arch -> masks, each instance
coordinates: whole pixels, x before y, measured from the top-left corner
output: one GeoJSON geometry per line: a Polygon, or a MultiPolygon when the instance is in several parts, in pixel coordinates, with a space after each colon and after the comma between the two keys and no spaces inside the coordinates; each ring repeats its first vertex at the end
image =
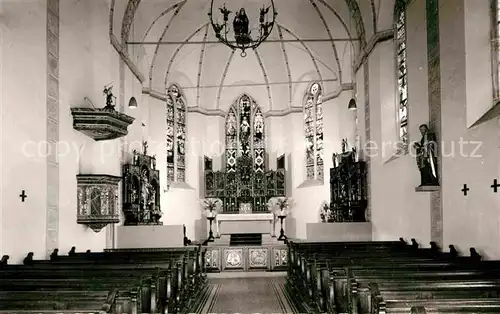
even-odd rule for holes
{"type": "Polygon", "coordinates": [[[265,150],[266,146],[265,137],[265,122],[262,110],[253,98],[246,93],[242,93],[230,107],[226,116],[225,129],[226,151],[226,173],[236,172],[236,161],[238,157],[245,156],[252,158],[254,165],[254,169],[256,173],[264,173],[265,169],[265,150]]]}
{"type": "Polygon", "coordinates": [[[324,140],[323,127],[323,111],[322,96],[323,90],[321,84],[318,82],[312,82],[306,90],[303,103],[304,119],[304,131],[306,162],[305,161],[306,177],[307,180],[317,180],[324,183],[324,149],[323,144],[324,140]]]}
{"type": "Polygon", "coordinates": [[[186,182],[186,144],[187,138],[186,134],[187,130],[187,104],[182,90],[178,84],[171,84],[166,92],[167,96],[166,105],[166,123],[167,127],[166,134],[166,144],[167,152],[166,156],[167,166],[167,186],[170,186],[174,182],[186,182]]]}

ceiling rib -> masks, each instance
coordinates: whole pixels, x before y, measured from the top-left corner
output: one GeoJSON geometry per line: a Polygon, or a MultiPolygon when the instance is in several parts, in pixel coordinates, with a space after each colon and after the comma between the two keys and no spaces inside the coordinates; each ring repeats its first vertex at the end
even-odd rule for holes
{"type": "Polygon", "coordinates": [[[272,110],[273,106],[273,104],[271,92],[269,83],[269,79],[268,77],[262,61],[262,59],[258,50],[259,49],[254,49],[255,54],[258,62],[260,66],[265,82],[268,95],[269,105],[270,110],[272,110]]]}
{"type": "Polygon", "coordinates": [[[342,69],[340,63],[337,49],[335,45],[335,42],[333,42],[333,37],[331,33],[330,29],[323,15],[314,1],[315,0],[310,0],[310,2],[313,7],[322,21],[325,28],[330,39],[332,39],[332,42],[331,42],[334,55],[337,64],[338,76],[341,84],[342,82],[342,69]]]}
{"type": "MultiPolygon", "coordinates": [[[[350,30],[349,26],[348,28],[344,21],[340,16],[336,10],[328,3],[324,0],[316,0],[323,4],[326,8],[332,12],[340,22],[348,35],[349,39],[353,37],[350,31],[350,30]]],[[[359,37],[355,39],[350,40],[352,41],[360,41],[359,37]]]]}
{"type": "MultiPolygon", "coordinates": [[[[278,24],[284,30],[289,33],[289,34],[295,38],[301,43],[303,47],[310,56],[313,63],[315,67],[318,76],[318,80],[323,81],[323,79],[316,60],[308,46],[302,41],[299,39],[297,35],[296,35],[291,31],[282,25],[278,24]]],[[[324,85],[323,88],[324,90],[324,85]]]]}
{"type": "MultiPolygon", "coordinates": [[[[166,33],[170,27],[173,21],[186,2],[187,0],[184,1],[184,2],[177,7],[172,16],[169,20],[163,31],[161,37],[160,35],[159,42],[161,42],[162,41],[166,33]]],[[[152,81],[153,71],[155,65],[156,57],[157,57],[160,45],[157,44],[153,55],[151,64],[150,69],[149,78],[150,82],[150,86],[152,85],[152,81]]]]}
{"type": "Polygon", "coordinates": [[[377,15],[375,2],[376,1],[372,0],[370,2],[372,10],[372,18],[374,34],[378,32],[377,21],[378,16],[377,15]]]}
{"type": "MultiPolygon", "coordinates": [[[[264,83],[245,83],[237,84],[223,85],[225,84],[219,85],[208,85],[200,86],[200,89],[219,88],[229,88],[242,87],[246,87],[253,86],[251,87],[260,86],[265,86],[270,85],[268,86],[278,85],[301,84],[310,84],[312,80],[297,80],[299,81],[295,81],[287,82],[289,81],[279,82],[269,82],[268,84],[264,83]]],[[[339,80],[335,78],[331,79],[315,80],[315,82],[323,83],[324,82],[336,82],[339,80]]],[[[181,86],[183,90],[190,89],[194,89],[198,87],[196,86],[181,86]]]]}
{"type": "MultiPolygon", "coordinates": [[[[174,62],[177,55],[184,45],[182,44],[178,46],[178,47],[174,53],[170,58],[166,73],[165,74],[165,88],[167,88],[167,85],[168,77],[170,73],[173,62],[174,62]]],[[[207,23],[204,25],[203,25],[194,31],[187,39],[187,41],[193,37],[198,33],[205,27],[209,24],[207,23]]]]}
{"type": "MultiPolygon", "coordinates": [[[[292,82],[291,73],[289,62],[288,55],[285,48],[285,43],[281,41],[281,48],[283,52],[283,56],[287,72],[288,82],[288,93],[289,98],[288,103],[289,101],[289,107],[291,107],[292,103],[292,87],[291,80],[292,82]]],[[[283,40],[283,33],[280,25],[279,24],[277,28],[278,30],[280,40],[283,40]]]]}
{"type": "Polygon", "coordinates": [[[216,102],[216,109],[219,109],[220,103],[221,94],[224,87],[224,82],[227,75],[228,70],[234,56],[236,50],[233,49],[230,54],[225,66],[221,79],[220,83],[218,87],[218,90],[216,102]]]}
{"type": "Polygon", "coordinates": [[[170,12],[175,9],[180,5],[184,3],[187,0],[182,1],[182,2],[175,4],[164,11],[155,19],[153,21],[146,31],[143,37],[143,41],[145,41],[146,38],[149,33],[158,20],[170,12]]]}
{"type": "MultiPolygon", "coordinates": [[[[203,63],[205,52],[206,45],[203,45],[200,52],[200,57],[198,70],[197,81],[197,97],[196,102],[199,107],[200,105],[200,87],[202,71],[203,63]]],[[[208,22],[205,27],[204,41],[206,39],[208,35],[208,31],[209,27],[208,22]]]]}

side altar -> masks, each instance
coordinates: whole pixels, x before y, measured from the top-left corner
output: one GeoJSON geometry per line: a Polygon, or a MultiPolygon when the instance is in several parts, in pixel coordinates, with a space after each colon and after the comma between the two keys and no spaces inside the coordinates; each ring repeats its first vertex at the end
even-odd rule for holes
{"type": "Polygon", "coordinates": [[[116,244],[118,249],[157,248],[184,246],[184,225],[164,225],[160,220],[162,216],[160,205],[160,173],[156,166],[156,157],[147,154],[147,142],[143,142],[143,149],[142,153],[134,150],[132,156],[131,161],[123,166],[123,211],[125,218],[124,225],[117,227],[117,237],[116,244]]]}
{"type": "Polygon", "coordinates": [[[372,241],[372,225],[367,216],[368,197],[367,194],[367,166],[365,162],[358,160],[355,148],[350,151],[347,150],[347,140],[342,140],[342,153],[332,155],[333,166],[330,170],[330,204],[324,203],[320,212],[322,223],[306,223],[306,240],[319,242],[324,241],[335,242],[368,241],[372,241]]]}
{"type": "Polygon", "coordinates": [[[132,163],[124,165],[123,172],[124,182],[123,189],[124,201],[123,201],[125,220],[125,225],[161,225],[160,219],[162,214],[160,208],[160,179],[159,170],[156,169],[156,157],[147,155],[147,143],[144,141],[143,146],[144,152],[141,154],[134,149],[132,163]]]}

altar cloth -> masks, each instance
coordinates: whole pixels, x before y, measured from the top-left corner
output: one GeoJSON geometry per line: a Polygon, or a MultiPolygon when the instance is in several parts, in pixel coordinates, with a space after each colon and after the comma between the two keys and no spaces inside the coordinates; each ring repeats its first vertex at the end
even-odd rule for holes
{"type": "Polygon", "coordinates": [[[239,233],[257,233],[274,235],[274,215],[271,213],[253,213],[251,214],[218,214],[215,219],[216,223],[216,231],[217,235],[239,233]]]}

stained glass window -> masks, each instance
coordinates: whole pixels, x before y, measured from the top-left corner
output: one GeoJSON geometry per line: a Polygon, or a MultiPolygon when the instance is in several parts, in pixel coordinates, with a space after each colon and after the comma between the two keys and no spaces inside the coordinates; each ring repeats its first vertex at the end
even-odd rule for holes
{"type": "Polygon", "coordinates": [[[172,85],[167,91],[166,112],[166,123],[167,127],[166,134],[167,168],[167,185],[169,185],[173,182],[185,182],[186,164],[186,154],[185,150],[186,146],[186,104],[182,94],[178,86],[172,85]]]}
{"type": "Polygon", "coordinates": [[[254,164],[254,168],[256,172],[264,173],[265,169],[265,127],[264,118],[261,109],[256,104],[254,100],[244,93],[231,107],[226,118],[226,172],[236,172],[236,161],[237,157],[244,155],[252,157],[254,164]]]}
{"type": "Polygon", "coordinates": [[[395,31],[397,70],[397,79],[398,93],[397,97],[398,101],[398,111],[399,135],[399,140],[403,145],[403,147],[407,147],[408,143],[408,99],[407,64],[406,35],[406,14],[404,1],[397,1],[396,14],[395,31]]]}
{"type": "Polygon", "coordinates": [[[309,180],[318,180],[323,182],[324,174],[324,154],[323,141],[324,137],[323,130],[323,115],[322,92],[320,85],[314,82],[308,90],[305,98],[304,111],[304,125],[306,154],[306,178],[309,180]]]}

